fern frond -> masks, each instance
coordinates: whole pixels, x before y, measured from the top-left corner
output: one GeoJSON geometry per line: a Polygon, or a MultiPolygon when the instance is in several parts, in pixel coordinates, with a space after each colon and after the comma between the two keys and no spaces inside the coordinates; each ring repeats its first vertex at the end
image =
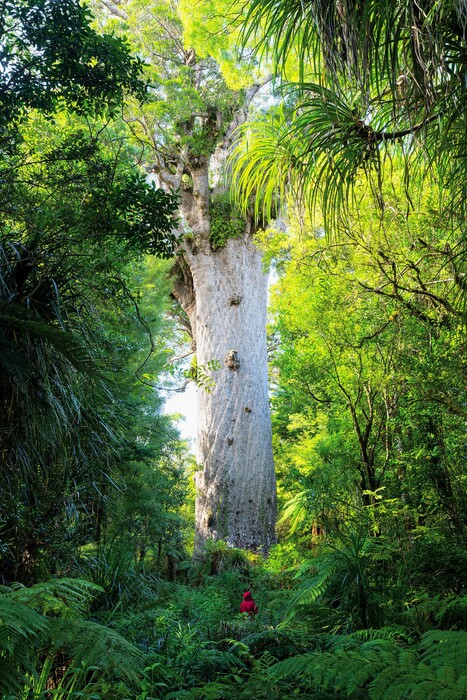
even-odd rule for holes
{"type": "Polygon", "coordinates": [[[51,650],[55,653],[64,652],[73,659],[73,666],[93,667],[110,678],[126,680],[132,682],[137,680],[138,674],[142,674],[144,667],[144,657],[143,652],[126,640],[114,630],[94,622],[81,620],[75,621],[71,625],[69,620],[59,619],[53,621],[51,628],[52,643],[51,650]]]}
{"type": "Polygon", "coordinates": [[[136,683],[144,669],[144,654],[115,631],[97,623],[80,619],[88,607],[89,599],[102,588],[86,581],[67,579],[49,581],[27,588],[19,584],[10,587],[0,586],[0,663],[2,670],[0,677],[0,697],[19,692],[24,687],[36,687],[36,683],[45,686],[54,658],[64,654],[69,661],[67,673],[71,674],[70,684],[82,673],[83,683],[87,683],[90,672],[96,683],[106,678],[113,682],[136,683]],[[41,660],[45,652],[46,662],[41,660]]]}
{"type": "Polygon", "coordinates": [[[43,616],[25,606],[10,600],[0,597],[0,653],[14,654],[18,645],[31,638],[37,638],[48,629],[48,622],[43,616]]]}
{"type": "Polygon", "coordinates": [[[461,700],[467,696],[467,677],[464,673],[467,663],[467,633],[431,631],[425,634],[417,645],[403,646],[386,631],[388,639],[375,638],[359,644],[356,637],[341,636],[336,644],[328,643],[329,651],[315,651],[278,662],[267,670],[272,683],[295,678],[303,685],[357,697],[360,692],[368,692],[370,700],[399,700],[404,697],[420,700],[432,699],[461,700]]]}
{"type": "Polygon", "coordinates": [[[395,700],[405,697],[418,700],[424,700],[428,698],[449,698],[449,700],[462,700],[465,694],[459,694],[455,672],[451,669],[443,669],[443,673],[437,673],[427,665],[414,663],[414,658],[401,660],[399,665],[389,667],[374,680],[369,687],[371,700],[395,700]]]}
{"type": "Polygon", "coordinates": [[[86,611],[90,601],[97,593],[102,591],[101,587],[91,582],[79,579],[63,578],[65,579],[53,579],[40,583],[28,588],[16,582],[9,587],[2,587],[4,594],[9,598],[31,609],[47,614],[51,613],[65,618],[82,616],[86,611]]]}
{"type": "Polygon", "coordinates": [[[467,668],[467,632],[459,631],[443,631],[433,630],[424,634],[419,643],[418,648],[421,653],[421,660],[434,668],[441,668],[447,666],[452,666],[460,671],[467,668]]]}
{"type": "Polygon", "coordinates": [[[289,678],[298,678],[307,673],[312,665],[316,662],[316,658],[315,652],[296,656],[280,661],[269,668],[269,675],[272,681],[275,682],[289,678]]]}
{"type": "Polygon", "coordinates": [[[49,628],[48,620],[35,611],[0,594],[0,698],[10,693],[19,691],[25,681],[27,674],[31,675],[34,671],[35,651],[41,639],[47,635],[49,628]]]}

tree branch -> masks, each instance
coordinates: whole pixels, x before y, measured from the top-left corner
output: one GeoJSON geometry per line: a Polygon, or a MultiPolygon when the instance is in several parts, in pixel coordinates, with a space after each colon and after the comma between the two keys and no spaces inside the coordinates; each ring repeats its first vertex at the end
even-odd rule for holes
{"type": "Polygon", "coordinates": [[[360,341],[356,346],[350,346],[354,349],[361,349],[365,341],[370,340],[376,337],[382,333],[395,319],[399,315],[399,311],[394,314],[392,314],[388,321],[380,328],[372,334],[362,337],[360,341]]]}
{"type": "Polygon", "coordinates": [[[356,121],[354,127],[357,135],[368,140],[368,142],[375,143],[398,140],[406,136],[416,133],[432,122],[437,120],[442,115],[442,111],[427,118],[412,127],[401,130],[390,132],[382,130],[376,131],[370,126],[359,120],[356,121]]]}

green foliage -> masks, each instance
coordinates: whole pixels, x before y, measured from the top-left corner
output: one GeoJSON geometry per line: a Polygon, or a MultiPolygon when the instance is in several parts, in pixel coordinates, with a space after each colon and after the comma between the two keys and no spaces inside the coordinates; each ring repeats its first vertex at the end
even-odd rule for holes
{"type": "Polygon", "coordinates": [[[465,662],[465,632],[429,632],[423,636],[417,644],[408,648],[396,642],[382,639],[373,639],[348,650],[338,648],[334,651],[321,651],[296,657],[280,662],[271,668],[271,680],[301,677],[304,686],[342,693],[346,697],[361,697],[359,691],[367,689],[366,697],[375,700],[409,697],[423,698],[427,697],[461,699],[465,693],[466,679],[462,669],[465,662]]]}
{"type": "Polygon", "coordinates": [[[238,572],[247,577],[251,568],[251,564],[246,554],[243,550],[232,547],[222,540],[208,540],[202,550],[197,553],[188,571],[188,575],[192,582],[196,582],[200,583],[207,577],[228,571],[233,572],[238,572]]]}
{"type": "MultiPolygon", "coordinates": [[[[343,5],[254,0],[250,14],[266,9],[255,28],[268,34],[278,64],[296,41],[301,59],[311,51],[323,71],[318,88],[302,62],[299,93],[289,94],[287,107],[249,127],[252,144],[238,171],[249,198],[257,193],[257,215],[290,186],[299,200],[313,176],[312,203],[323,205],[328,222],[356,196],[360,215],[347,216],[346,238],[332,242],[299,211],[288,234],[265,231],[261,236],[281,276],[271,315],[274,441],[282,516],[278,542],[267,561],[213,540],[189,562],[184,530],[190,459],[169,420],[160,414],[159,378],[178,333],[166,319],[169,265],[146,255],[170,256],[176,243],[171,231],[178,199],[149,186],[134,161],[163,165],[170,180],[182,161],[187,191],[194,185],[189,176],[209,160],[245,95],[234,89],[248,84],[243,66],[230,67],[237,25],[228,36],[223,32],[249,8],[234,5],[219,17],[219,4],[138,0],[110,3],[98,19],[110,30],[127,31],[151,81],[147,104],[139,111],[142,63],[129,55],[126,41],[92,31],[88,11],[72,2],[6,2],[2,4],[0,100],[0,326],[1,403],[0,552],[3,578],[39,584],[0,586],[0,694],[7,700],[85,698],[268,700],[355,698],[463,698],[466,694],[463,578],[465,570],[465,365],[463,216],[454,210],[464,166],[461,62],[437,69],[448,39],[457,57],[456,15],[441,4],[415,17],[412,4],[394,2],[379,13],[343,5]],[[410,18],[418,26],[421,52],[435,70],[415,66],[418,51],[383,52],[370,39],[379,26],[381,40],[412,41],[410,18]],[[425,145],[431,164],[441,167],[440,185],[417,195],[416,140],[425,145]],[[124,125],[91,117],[115,114],[124,90],[134,94],[125,109],[138,148],[124,125]],[[391,119],[393,129],[413,131],[402,157],[383,133],[391,119]],[[245,588],[251,589],[260,611],[254,620],[242,619],[238,607],[245,588]],[[377,172],[381,210],[377,212],[359,174],[377,172]],[[441,189],[452,175],[452,187],[444,204],[441,189]],[[220,61],[229,85],[223,82],[211,56],[220,61]],[[325,20],[333,23],[340,12],[336,31],[326,34],[325,20]],[[370,76],[361,57],[377,61],[370,76]],[[274,45],[274,33],[282,25],[287,30],[274,45]],[[450,105],[432,120],[443,99],[450,105]],[[64,572],[81,578],[49,579],[64,572]],[[182,42],[189,36],[198,56],[182,42]]],[[[212,250],[245,233],[245,224],[236,206],[220,196],[210,204],[212,250]]],[[[188,375],[209,391],[217,360],[189,369],[188,375]]]]}
{"type": "MultiPolygon", "coordinates": [[[[312,613],[304,603],[304,590],[298,590],[299,595],[270,588],[290,584],[290,572],[279,579],[270,579],[258,566],[234,569],[241,553],[235,551],[223,561],[224,572],[204,576],[202,585],[190,586],[146,579],[146,585],[129,570],[126,578],[134,577],[135,590],[128,597],[122,587],[122,600],[107,613],[99,612],[109,627],[82,621],[91,594],[99,605],[100,587],[80,581],[53,581],[30,588],[2,589],[8,599],[0,614],[15,629],[0,641],[3,658],[11,660],[12,647],[16,648],[15,660],[22,662],[21,688],[34,687],[39,698],[46,688],[55,688],[58,697],[74,697],[73,693],[89,694],[112,693],[112,697],[171,698],[216,698],[248,700],[255,698],[322,698],[343,697],[398,698],[409,692],[411,697],[461,698],[465,692],[465,632],[432,630],[420,636],[396,624],[344,634],[328,630],[333,608],[320,618],[316,605],[312,613]],[[243,588],[252,586],[261,612],[253,622],[239,618],[238,607],[243,588]],[[270,622],[271,595],[278,598],[276,625],[270,622]],[[22,649],[22,628],[27,628],[28,652],[22,649]],[[36,659],[38,645],[47,651],[46,661],[36,659]],[[69,662],[65,671],[61,665],[64,652],[69,662]],[[152,597],[145,594],[144,586],[152,590],[152,597]]],[[[321,565],[329,572],[327,588],[344,596],[346,587],[352,587],[352,576],[370,579],[372,570],[364,560],[379,562],[363,535],[351,536],[323,554],[321,565]]],[[[224,548],[216,543],[211,556],[224,548]]],[[[307,573],[304,566],[300,581],[307,573]]]]}
{"type": "MultiPolygon", "coordinates": [[[[1,380],[0,393],[1,486],[0,551],[3,578],[33,582],[47,570],[60,568],[93,533],[102,533],[110,495],[125,470],[119,457],[125,431],[136,439],[137,428],[128,402],[125,410],[113,408],[119,392],[112,374],[124,352],[128,366],[131,354],[139,359],[144,330],[134,344],[114,349],[105,339],[117,316],[128,326],[145,323],[139,312],[137,298],[142,255],[149,253],[169,257],[174,252],[173,215],[179,199],[151,186],[135,165],[135,153],[129,145],[125,125],[109,121],[121,109],[124,92],[142,99],[146,93],[140,59],[131,57],[126,40],[92,30],[89,9],[73,0],[60,3],[45,1],[12,3],[2,2],[0,102],[0,314],[1,318],[0,351],[1,380]]],[[[124,394],[134,394],[132,373],[127,370],[124,394]]]]}
{"type": "MultiPolygon", "coordinates": [[[[64,106],[80,114],[111,112],[118,108],[126,91],[132,92],[142,98],[145,93],[145,85],[142,79],[142,68],[140,60],[130,55],[128,45],[124,40],[108,34],[99,36],[90,26],[91,16],[87,7],[74,0],[65,0],[59,3],[48,0],[23,0],[19,2],[4,0],[1,4],[2,23],[0,28],[2,41],[0,55],[3,70],[0,79],[0,124],[3,129],[11,127],[13,122],[25,116],[27,109],[36,109],[49,114],[64,106]]],[[[3,131],[1,145],[5,145],[3,131]]]]}
{"type": "MultiPolygon", "coordinates": [[[[0,339],[1,405],[9,409],[2,411],[0,421],[1,459],[1,485],[0,556],[5,580],[35,581],[49,554],[55,568],[96,530],[101,530],[108,491],[115,488],[117,453],[131,412],[116,412],[112,404],[118,393],[112,373],[124,348],[105,344],[113,313],[135,328],[141,320],[136,299],[143,254],[152,253],[167,257],[174,251],[173,214],[179,199],[147,184],[145,177],[136,169],[124,125],[94,121],[92,100],[100,102],[98,111],[112,110],[123,93],[123,70],[139,72],[139,61],[132,61],[122,40],[115,40],[111,54],[120,51],[122,61],[115,55],[115,73],[88,98],[81,94],[81,111],[86,110],[86,120],[61,110],[69,96],[60,95],[60,84],[48,85],[47,69],[56,70],[59,62],[51,66],[44,60],[45,74],[41,77],[35,55],[45,41],[44,51],[64,50],[71,45],[62,25],[54,29],[49,23],[49,12],[63,13],[62,21],[85,23],[75,42],[90,41],[90,49],[99,65],[101,40],[87,24],[88,12],[71,2],[64,5],[24,3],[10,12],[9,2],[3,34],[12,53],[6,55],[11,62],[21,47],[31,58],[30,67],[47,96],[36,95],[42,113],[22,110],[33,106],[27,95],[17,94],[18,112],[11,108],[4,133],[8,135],[8,147],[2,151],[0,195],[0,314],[2,319],[0,339]],[[29,32],[38,31],[36,44],[29,46],[29,32]]],[[[126,358],[139,355],[146,329],[132,348],[126,346],[126,358]]],[[[124,391],[128,397],[134,390],[130,371],[124,391]]],[[[74,76],[72,63],[69,75],[61,63],[64,73],[62,87],[74,76]]],[[[93,90],[91,70],[83,89],[93,90]]]]}
{"type": "Polygon", "coordinates": [[[239,238],[244,234],[245,228],[245,222],[236,207],[232,204],[219,199],[211,202],[210,209],[210,236],[211,246],[214,251],[224,247],[229,238],[239,238]]]}
{"type": "Polygon", "coordinates": [[[145,567],[143,563],[137,563],[134,558],[135,553],[132,547],[118,542],[114,542],[110,545],[100,545],[95,552],[84,551],[77,563],[77,568],[79,575],[94,583],[101,594],[96,594],[92,607],[102,612],[110,611],[117,606],[125,611],[137,599],[140,606],[154,601],[159,581],[159,577],[145,567]]]}
{"type": "Polygon", "coordinates": [[[377,592],[377,581],[374,563],[382,558],[375,556],[375,552],[380,546],[380,542],[362,529],[340,533],[335,539],[327,542],[328,552],[321,552],[319,556],[304,562],[298,571],[297,577],[307,579],[310,572],[316,574],[303,585],[292,605],[293,614],[297,614],[296,604],[315,603],[318,599],[336,613],[329,613],[329,619],[334,619],[336,625],[340,623],[350,629],[362,629],[377,626],[378,617],[377,592]]]}
{"type": "MultiPolygon", "coordinates": [[[[306,4],[298,0],[255,0],[249,6],[243,31],[245,46],[253,42],[256,52],[272,55],[277,78],[285,75],[289,58],[297,59],[299,66],[297,83],[286,85],[284,99],[288,107],[277,125],[270,124],[264,145],[260,135],[250,164],[246,150],[242,156],[242,168],[250,172],[241,185],[245,198],[254,181],[270,191],[278,181],[295,197],[321,207],[326,219],[326,228],[336,233],[349,211],[358,211],[357,191],[361,181],[374,191],[383,211],[382,184],[392,182],[391,170],[386,168],[387,162],[400,162],[406,176],[406,204],[413,204],[411,185],[421,176],[427,181],[440,181],[448,215],[456,219],[465,199],[465,105],[467,92],[463,76],[463,9],[441,2],[422,8],[410,0],[395,0],[383,3],[369,1],[361,5],[349,4],[343,9],[334,1],[306,4]],[[279,159],[274,163],[274,147],[279,159]],[[263,163],[259,152],[264,149],[263,163]]],[[[262,197],[262,190],[258,186],[255,196],[262,197]]]]}
{"type": "Polygon", "coordinates": [[[28,698],[32,692],[36,698],[46,697],[50,689],[57,689],[57,697],[73,697],[74,691],[100,692],[107,687],[115,687],[115,697],[119,697],[119,685],[121,680],[130,685],[135,681],[136,670],[142,671],[142,656],[139,650],[113,631],[96,623],[81,619],[90,599],[99,589],[86,581],[63,579],[40,584],[27,589],[23,587],[2,587],[0,593],[0,617],[1,621],[0,650],[2,673],[0,680],[0,692],[4,698],[28,698]]]}
{"type": "MultiPolygon", "coordinates": [[[[67,518],[72,508],[77,516],[83,505],[102,512],[103,502],[98,505],[117,460],[115,450],[121,436],[124,414],[116,415],[112,406],[110,385],[116,386],[110,370],[124,348],[105,343],[106,330],[111,328],[111,310],[135,328],[137,324],[138,305],[134,295],[141,273],[135,261],[147,252],[169,255],[173,244],[171,216],[176,200],[145,184],[125,152],[123,134],[101,125],[88,126],[86,138],[83,123],[59,119],[53,124],[37,116],[22,130],[27,139],[4,165],[5,178],[0,191],[1,232],[0,313],[3,318],[0,351],[2,404],[10,407],[0,418],[2,446],[3,553],[13,570],[3,572],[11,579],[30,576],[43,548],[54,549],[59,519],[69,520],[68,535],[82,537],[93,517],[67,518]],[[16,566],[21,560],[26,563],[24,574],[16,566]],[[48,142],[40,142],[39,133],[49,135],[48,142]],[[94,454],[106,455],[97,465],[94,454]],[[11,533],[16,532],[16,543],[11,544],[11,533]]],[[[140,351],[138,345],[124,351],[127,357],[140,351]]],[[[132,393],[133,380],[128,376],[127,397],[132,393]]],[[[142,325],[138,344],[147,332],[142,325]]]]}
{"type": "Polygon", "coordinates": [[[245,9],[240,3],[232,2],[228,8],[220,0],[210,0],[201,4],[187,0],[181,0],[178,4],[178,11],[183,23],[185,45],[192,47],[201,58],[212,58],[217,62],[228,87],[233,90],[248,87],[254,82],[261,79],[261,68],[259,64],[253,65],[251,61],[246,61],[239,46],[239,37],[242,15],[245,9]]]}
{"type": "Polygon", "coordinates": [[[359,214],[342,243],[327,243],[320,229],[307,233],[308,222],[296,222],[286,242],[280,233],[277,255],[285,273],[273,298],[274,322],[272,330],[274,342],[279,344],[275,359],[277,388],[273,400],[274,442],[282,500],[287,504],[281,526],[309,540],[337,527],[344,518],[370,519],[373,532],[386,528],[403,538],[419,525],[452,526],[461,534],[463,503],[462,433],[464,389],[462,303],[455,278],[439,274],[447,263],[446,240],[450,240],[448,221],[434,208],[437,191],[425,193],[418,210],[402,220],[401,199],[388,192],[393,212],[381,223],[363,195],[359,214]],[[445,352],[457,346],[458,353],[445,352]]]}
{"type": "MultiPolygon", "coordinates": [[[[185,168],[180,171],[180,178],[175,187],[181,186],[181,172],[188,176],[183,184],[186,188],[192,175],[191,170],[209,161],[217,146],[222,140],[235,111],[242,103],[245,97],[237,84],[229,88],[207,46],[218,43],[207,39],[209,32],[205,32],[204,50],[199,52],[199,35],[194,43],[185,43],[185,37],[191,37],[192,21],[202,10],[195,2],[191,8],[186,2],[173,4],[165,0],[157,3],[147,2],[147,0],[126,0],[118,5],[94,1],[97,20],[107,30],[110,28],[119,35],[125,35],[136,54],[144,59],[144,74],[150,84],[148,98],[143,106],[135,100],[127,100],[126,110],[132,123],[132,130],[142,149],[141,157],[165,177],[173,180],[174,166],[184,152],[185,168]]],[[[229,57],[223,52],[223,66],[229,63],[229,57]]]]}

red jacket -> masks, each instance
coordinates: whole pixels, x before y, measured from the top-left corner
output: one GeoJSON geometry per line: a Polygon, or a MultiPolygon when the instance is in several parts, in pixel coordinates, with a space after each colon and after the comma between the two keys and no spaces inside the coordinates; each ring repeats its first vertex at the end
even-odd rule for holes
{"type": "Polygon", "coordinates": [[[254,601],[251,596],[251,593],[248,591],[243,594],[243,600],[240,606],[240,612],[242,613],[246,612],[251,616],[257,615],[258,609],[254,601]]]}

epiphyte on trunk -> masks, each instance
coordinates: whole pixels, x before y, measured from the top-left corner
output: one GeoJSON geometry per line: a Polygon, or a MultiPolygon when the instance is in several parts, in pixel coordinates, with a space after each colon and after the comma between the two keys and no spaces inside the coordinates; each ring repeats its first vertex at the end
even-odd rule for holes
{"type": "Polygon", "coordinates": [[[240,362],[238,358],[237,351],[235,350],[230,350],[226,355],[224,359],[224,363],[229,369],[233,371],[237,371],[240,367],[240,362]]]}

